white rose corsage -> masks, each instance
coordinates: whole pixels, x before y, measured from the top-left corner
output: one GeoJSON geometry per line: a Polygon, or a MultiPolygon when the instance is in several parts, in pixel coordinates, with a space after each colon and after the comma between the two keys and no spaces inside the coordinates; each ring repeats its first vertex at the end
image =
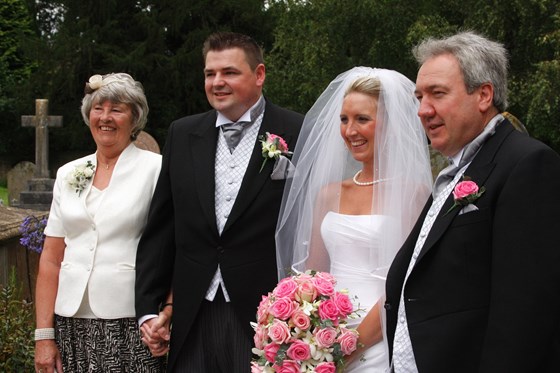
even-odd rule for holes
{"type": "Polygon", "coordinates": [[[66,179],[69,185],[73,189],[77,192],[80,197],[82,191],[84,190],[92,178],[95,172],[95,165],[93,165],[91,161],[87,161],[87,163],[76,166],[72,172],[67,175],[66,179]]]}

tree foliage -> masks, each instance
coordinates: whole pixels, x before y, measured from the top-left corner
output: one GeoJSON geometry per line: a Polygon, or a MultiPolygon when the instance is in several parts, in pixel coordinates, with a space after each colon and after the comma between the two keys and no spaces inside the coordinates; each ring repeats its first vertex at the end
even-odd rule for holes
{"type": "Polygon", "coordinates": [[[472,29],[504,43],[510,53],[510,111],[524,122],[532,135],[560,150],[559,108],[560,12],[557,0],[513,0],[509,2],[480,0],[432,0],[420,2],[405,0],[362,0],[351,3],[337,0],[160,0],[0,0],[0,123],[3,133],[10,133],[9,140],[0,139],[0,154],[14,152],[19,142],[33,143],[33,131],[21,128],[19,115],[33,113],[35,98],[49,98],[51,114],[64,116],[64,127],[56,129],[51,137],[51,153],[64,150],[91,151],[95,147],[79,112],[85,82],[92,74],[125,71],[143,83],[151,107],[147,130],[163,145],[169,123],[178,117],[209,109],[203,88],[201,45],[209,33],[221,30],[231,30],[250,34],[264,46],[268,72],[265,93],[272,101],[305,113],[329,82],[342,72],[358,65],[396,69],[414,81],[418,68],[409,51],[424,37],[447,35],[463,29],[472,29]]]}
{"type": "Polygon", "coordinates": [[[36,62],[25,55],[25,45],[28,39],[34,35],[32,19],[24,1],[20,0],[0,0],[0,128],[2,135],[0,139],[0,153],[9,153],[18,145],[18,141],[26,138],[17,132],[12,124],[19,122],[18,112],[21,107],[18,99],[20,87],[28,81],[33,70],[36,66],[36,62]]]}

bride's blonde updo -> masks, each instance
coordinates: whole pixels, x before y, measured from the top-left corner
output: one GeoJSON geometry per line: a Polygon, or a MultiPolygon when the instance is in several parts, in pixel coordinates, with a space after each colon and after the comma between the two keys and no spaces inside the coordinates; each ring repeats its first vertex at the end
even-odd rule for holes
{"type": "Polygon", "coordinates": [[[381,84],[380,80],[376,77],[372,76],[362,76],[353,81],[348,87],[344,93],[344,97],[351,93],[361,93],[378,99],[380,95],[381,89],[381,84]]]}

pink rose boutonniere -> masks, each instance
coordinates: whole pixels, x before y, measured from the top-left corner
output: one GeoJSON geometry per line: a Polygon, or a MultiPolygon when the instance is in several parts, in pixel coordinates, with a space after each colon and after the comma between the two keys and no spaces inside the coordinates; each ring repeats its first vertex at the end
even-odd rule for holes
{"type": "Polygon", "coordinates": [[[473,180],[472,182],[468,176],[464,176],[462,181],[457,184],[454,189],[452,193],[454,198],[454,203],[452,207],[448,210],[444,216],[446,215],[454,209],[459,206],[465,206],[472,205],[475,201],[479,199],[485,191],[485,187],[479,187],[473,180]]]}
{"type": "Polygon", "coordinates": [[[266,132],[266,136],[260,136],[259,140],[260,140],[262,147],[262,155],[264,159],[259,172],[261,172],[269,159],[275,159],[275,164],[273,174],[273,180],[274,178],[274,174],[278,174],[282,173],[281,177],[277,177],[276,179],[283,179],[295,168],[288,159],[293,153],[289,151],[288,145],[284,139],[277,135],[266,132]],[[282,171],[278,169],[282,167],[282,171]]]}

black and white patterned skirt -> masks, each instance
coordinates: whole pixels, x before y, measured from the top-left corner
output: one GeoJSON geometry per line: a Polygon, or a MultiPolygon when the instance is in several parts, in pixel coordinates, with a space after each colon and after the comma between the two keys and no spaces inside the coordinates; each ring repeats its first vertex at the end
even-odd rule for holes
{"type": "Polygon", "coordinates": [[[166,357],[155,358],[151,355],[148,348],[142,343],[139,328],[135,318],[126,318],[110,320],[100,319],[69,318],[56,315],[55,325],[56,342],[62,356],[63,372],[70,372],[104,373],[113,372],[135,372],[156,373],[165,372],[166,357]]]}

